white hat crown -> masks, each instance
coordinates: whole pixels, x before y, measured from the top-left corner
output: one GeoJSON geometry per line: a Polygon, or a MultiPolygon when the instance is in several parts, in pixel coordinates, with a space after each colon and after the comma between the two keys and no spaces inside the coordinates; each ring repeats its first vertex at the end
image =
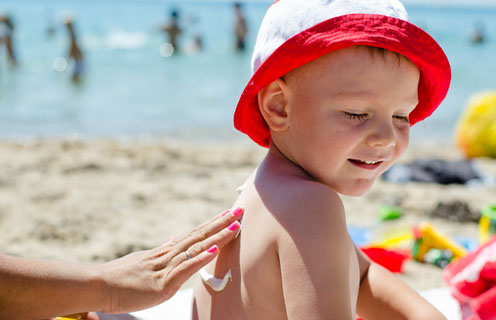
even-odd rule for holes
{"type": "Polygon", "coordinates": [[[349,14],[376,14],[388,16],[408,21],[408,14],[402,3],[397,0],[279,0],[272,4],[265,16],[260,27],[252,58],[251,69],[252,75],[274,51],[285,42],[292,37],[320,23],[333,18],[349,14]]]}

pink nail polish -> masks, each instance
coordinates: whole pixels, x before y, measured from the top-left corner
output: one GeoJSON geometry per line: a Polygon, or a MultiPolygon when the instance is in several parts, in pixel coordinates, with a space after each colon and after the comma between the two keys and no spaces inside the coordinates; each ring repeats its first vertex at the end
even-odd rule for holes
{"type": "Polygon", "coordinates": [[[207,252],[210,253],[215,253],[218,249],[217,245],[214,245],[208,249],[207,252]]]}
{"type": "Polygon", "coordinates": [[[232,223],[231,224],[228,228],[230,231],[234,231],[238,229],[239,229],[240,225],[241,224],[237,221],[236,221],[232,223]]]}
{"type": "Polygon", "coordinates": [[[221,213],[220,212],[220,217],[222,217],[228,214],[230,211],[228,208],[227,210],[226,210],[221,213]]]}
{"type": "Polygon", "coordinates": [[[233,211],[233,215],[236,217],[237,217],[243,214],[244,213],[244,209],[239,207],[237,208],[233,211]]]}

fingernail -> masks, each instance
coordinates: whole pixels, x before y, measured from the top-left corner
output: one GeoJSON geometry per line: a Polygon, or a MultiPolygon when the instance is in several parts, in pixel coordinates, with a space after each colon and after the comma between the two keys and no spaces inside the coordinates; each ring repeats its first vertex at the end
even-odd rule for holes
{"type": "Polygon", "coordinates": [[[228,228],[230,231],[234,231],[238,229],[239,229],[240,225],[241,224],[237,221],[233,222],[228,228]]]}
{"type": "Polygon", "coordinates": [[[221,213],[220,212],[220,217],[222,217],[228,214],[230,211],[228,208],[227,210],[226,210],[221,213]]]}
{"type": "Polygon", "coordinates": [[[237,208],[232,212],[235,217],[237,217],[243,214],[244,213],[244,209],[239,207],[237,208]]]}
{"type": "Polygon", "coordinates": [[[216,245],[214,245],[208,249],[207,252],[210,253],[214,253],[218,250],[218,246],[216,245]]]}
{"type": "Polygon", "coordinates": [[[165,245],[171,243],[169,242],[173,242],[171,241],[175,238],[172,236],[163,244],[165,245]]]}

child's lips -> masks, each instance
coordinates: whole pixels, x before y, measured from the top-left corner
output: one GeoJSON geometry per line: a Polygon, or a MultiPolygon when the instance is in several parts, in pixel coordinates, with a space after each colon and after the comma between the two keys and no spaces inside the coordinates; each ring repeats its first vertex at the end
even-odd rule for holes
{"type": "Polygon", "coordinates": [[[367,169],[372,170],[378,168],[384,161],[379,160],[377,161],[370,161],[354,159],[348,159],[349,162],[355,166],[365,169],[367,169]]]}

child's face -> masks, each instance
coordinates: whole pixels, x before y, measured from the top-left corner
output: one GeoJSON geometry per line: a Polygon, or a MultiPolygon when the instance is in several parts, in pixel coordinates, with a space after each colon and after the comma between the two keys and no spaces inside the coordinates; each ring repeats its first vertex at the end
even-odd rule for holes
{"type": "Polygon", "coordinates": [[[384,56],[363,47],[352,47],[331,53],[291,72],[285,78],[289,93],[287,99],[289,109],[288,118],[288,129],[283,135],[289,158],[298,164],[318,181],[325,184],[344,195],[361,195],[368,191],[377,177],[393,164],[406,149],[409,141],[409,129],[408,116],[418,103],[417,88],[420,74],[418,68],[411,62],[387,52],[384,56]]]}

